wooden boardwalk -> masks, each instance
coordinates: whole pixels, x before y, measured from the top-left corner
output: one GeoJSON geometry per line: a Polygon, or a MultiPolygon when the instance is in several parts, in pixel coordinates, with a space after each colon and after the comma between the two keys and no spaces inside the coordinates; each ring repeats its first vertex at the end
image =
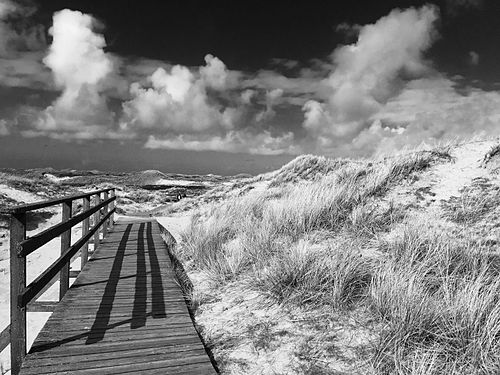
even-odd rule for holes
{"type": "Polygon", "coordinates": [[[161,238],[159,226],[155,221],[118,222],[91,258],[55,310],[37,337],[22,366],[21,374],[211,374],[216,373],[194,327],[180,289],[176,282],[165,244],[161,238]]]}

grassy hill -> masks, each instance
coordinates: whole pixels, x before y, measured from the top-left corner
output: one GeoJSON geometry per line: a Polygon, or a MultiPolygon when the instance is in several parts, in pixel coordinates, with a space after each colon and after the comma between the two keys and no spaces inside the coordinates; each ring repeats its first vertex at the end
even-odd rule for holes
{"type": "MultiPolygon", "coordinates": [[[[154,214],[192,216],[191,222],[174,251],[188,278],[183,285],[201,334],[212,352],[223,374],[500,374],[500,259],[498,250],[500,234],[500,140],[462,142],[441,147],[415,150],[369,160],[332,159],[309,155],[301,156],[276,171],[253,177],[244,175],[233,177],[172,175],[154,171],[121,174],[93,171],[88,172],[44,170],[0,170],[0,206],[34,201],[113,184],[119,186],[118,207],[126,213],[147,212],[154,214]],[[169,201],[179,188],[191,189],[192,194],[175,203],[169,201]],[[142,187],[149,185],[166,185],[166,190],[147,190],[142,187]]],[[[56,212],[42,212],[30,219],[34,228],[56,218],[56,212]]],[[[0,216],[0,247],[6,255],[8,237],[0,216]]]]}
{"type": "Polygon", "coordinates": [[[497,141],[477,141],[424,150],[417,150],[374,160],[332,160],[310,156],[301,156],[278,171],[229,186],[219,192],[217,202],[200,206],[175,252],[193,284],[186,287],[201,332],[225,374],[500,374],[500,260],[498,249],[500,230],[500,207],[499,146],[497,141]]]}

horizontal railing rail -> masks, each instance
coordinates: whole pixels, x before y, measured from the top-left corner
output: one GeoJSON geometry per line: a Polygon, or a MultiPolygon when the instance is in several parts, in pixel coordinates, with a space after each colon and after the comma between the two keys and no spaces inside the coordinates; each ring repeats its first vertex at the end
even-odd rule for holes
{"type": "Polygon", "coordinates": [[[84,236],[73,245],[66,250],[56,261],[34,280],[30,283],[20,295],[18,302],[20,307],[24,307],[45,287],[70,260],[85,243],[90,240],[96,230],[114,213],[115,209],[113,209],[105,215],[100,222],[89,231],[89,233],[84,236]]]}
{"type": "Polygon", "coordinates": [[[100,204],[79,214],[64,222],[62,222],[46,230],[19,243],[18,248],[18,256],[27,256],[56,237],[70,229],[77,224],[78,224],[102,208],[106,206],[116,199],[116,197],[111,197],[100,204]]]}
{"type": "Polygon", "coordinates": [[[53,311],[57,302],[51,301],[36,301],[40,296],[59,279],[59,300],[61,300],[69,287],[69,278],[75,276],[75,272],[70,270],[70,264],[80,250],[81,262],[80,271],[88,260],[88,246],[91,241],[95,252],[102,236],[103,239],[114,223],[115,204],[116,198],[114,188],[109,188],[81,194],[29,204],[5,208],[0,211],[10,215],[10,288],[11,323],[0,334],[0,353],[10,344],[11,348],[11,373],[15,375],[19,373],[23,360],[26,355],[26,311],[53,311]],[[26,257],[57,237],[61,238],[60,257],[55,261],[26,287],[26,257]],[[55,206],[62,205],[62,218],[61,222],[29,238],[26,237],[27,212],[55,206]],[[82,222],[82,237],[71,245],[71,231],[73,227],[82,222]],[[83,211],[73,216],[73,201],[83,199],[83,211]],[[94,204],[91,208],[92,197],[94,204]],[[93,222],[90,227],[91,218],[93,222]]]}
{"type": "Polygon", "coordinates": [[[53,206],[69,201],[74,201],[80,199],[87,198],[99,194],[107,192],[111,190],[115,191],[115,188],[110,189],[108,188],[80,194],[67,196],[59,198],[38,202],[27,204],[8,207],[2,211],[6,213],[15,214],[23,213],[31,211],[45,208],[53,206]]]}

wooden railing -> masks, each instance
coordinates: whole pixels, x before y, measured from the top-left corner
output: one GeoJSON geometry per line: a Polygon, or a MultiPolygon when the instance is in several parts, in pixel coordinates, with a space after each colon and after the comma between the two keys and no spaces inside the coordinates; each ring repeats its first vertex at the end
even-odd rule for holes
{"type": "Polygon", "coordinates": [[[88,244],[92,239],[95,251],[99,243],[101,231],[104,238],[114,222],[115,202],[115,189],[111,188],[62,198],[8,208],[2,211],[10,215],[10,306],[11,316],[10,325],[0,333],[0,353],[10,344],[11,348],[11,373],[15,375],[19,373],[23,359],[26,355],[26,311],[52,311],[58,302],[38,302],[37,299],[59,279],[59,301],[64,296],[69,287],[69,278],[77,276],[70,269],[72,258],[81,250],[81,270],[88,260],[88,244]],[[28,285],[26,285],[26,257],[59,235],[61,239],[61,254],[59,258],[28,285]],[[29,238],[26,237],[27,212],[54,206],[62,204],[62,221],[55,225],[29,238]],[[71,228],[82,222],[82,237],[71,246],[71,228]],[[73,216],[73,201],[83,199],[83,211],[73,216]],[[90,219],[93,215],[93,225],[90,227],[90,219]],[[94,203],[91,208],[91,201],[93,196],[94,203]]]}

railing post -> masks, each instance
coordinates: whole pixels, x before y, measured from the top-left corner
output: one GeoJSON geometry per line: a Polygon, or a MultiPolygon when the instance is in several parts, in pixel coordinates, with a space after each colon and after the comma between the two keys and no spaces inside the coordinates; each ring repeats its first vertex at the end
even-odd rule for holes
{"type": "Polygon", "coordinates": [[[11,339],[11,374],[16,375],[19,373],[23,359],[26,355],[26,306],[20,306],[19,295],[23,292],[26,285],[26,258],[18,256],[18,244],[26,238],[26,213],[11,215],[10,230],[10,290],[11,330],[10,335],[11,339]]]}
{"type": "MultiPolygon", "coordinates": [[[[80,269],[81,271],[87,262],[88,258],[88,242],[86,242],[83,246],[81,250],[81,265],[80,269]]],[[[89,230],[90,218],[87,218],[83,220],[82,225],[82,237],[88,234],[89,230]]],[[[84,212],[90,209],[90,196],[87,197],[83,198],[83,210],[84,212]]]]}
{"type": "MultiPolygon", "coordinates": [[[[59,300],[61,300],[69,288],[69,280],[70,260],[66,263],[60,272],[60,285],[59,300]]],[[[70,247],[71,243],[71,228],[65,232],[61,234],[61,255],[70,247]]],[[[62,222],[64,222],[71,218],[72,214],[72,202],[73,201],[69,200],[62,203],[62,222]]]]}
{"type": "MultiPolygon", "coordinates": [[[[100,237],[99,232],[100,232],[98,228],[95,232],[94,237],[94,251],[96,251],[100,241],[99,239],[100,237]]],[[[98,210],[94,215],[94,220],[93,218],[94,224],[95,227],[99,222],[100,220],[100,210],[98,210]]],[[[100,194],[99,192],[95,197],[95,201],[94,205],[96,206],[100,204],[101,203],[100,194]]]]}
{"type": "MultiPolygon", "coordinates": [[[[114,213],[112,213],[110,217],[110,227],[112,228],[114,225],[114,213]]],[[[114,187],[111,191],[111,197],[115,197],[116,193],[115,194],[115,189],[114,187]]],[[[111,209],[114,209],[116,205],[116,200],[112,202],[111,203],[111,209]]]]}
{"type": "MultiPolygon", "coordinates": [[[[103,230],[102,228],[103,234],[103,238],[106,237],[108,229],[109,219],[109,217],[103,224],[103,230]]],[[[104,201],[105,201],[109,198],[109,194],[108,191],[105,191],[104,194],[104,201]]],[[[106,204],[104,208],[104,217],[108,212],[108,204],[106,204]]]]}

